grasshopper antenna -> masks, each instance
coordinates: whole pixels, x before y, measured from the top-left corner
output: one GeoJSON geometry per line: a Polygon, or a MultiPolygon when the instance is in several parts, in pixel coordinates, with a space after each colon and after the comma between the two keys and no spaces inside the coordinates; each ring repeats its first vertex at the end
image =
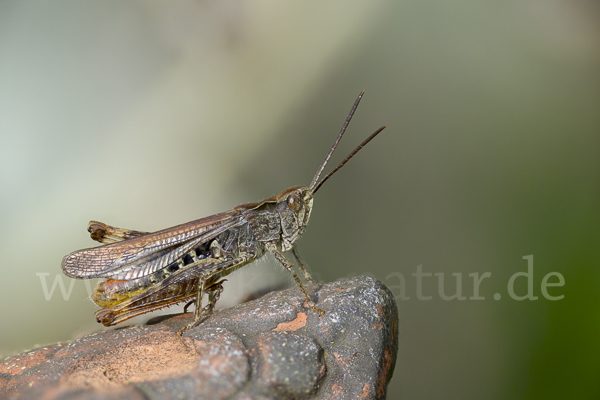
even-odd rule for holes
{"type": "Polygon", "coordinates": [[[312,189],[312,184],[311,187],[311,191],[313,195],[322,185],[322,184],[344,165],[361,149],[376,136],[387,127],[384,125],[373,133],[358,146],[354,150],[336,167],[330,172],[312,189]]]}
{"type": "MultiPolygon", "coordinates": [[[[365,92],[363,89],[359,95],[352,107],[349,114],[346,119],[337,137],[325,159],[313,179],[309,187],[313,193],[317,190],[313,189],[317,183],[318,180],[322,172],[336,148],[346,130],[346,129],[350,122],[365,92]]],[[[321,185],[323,181],[316,187],[321,185]]]]}

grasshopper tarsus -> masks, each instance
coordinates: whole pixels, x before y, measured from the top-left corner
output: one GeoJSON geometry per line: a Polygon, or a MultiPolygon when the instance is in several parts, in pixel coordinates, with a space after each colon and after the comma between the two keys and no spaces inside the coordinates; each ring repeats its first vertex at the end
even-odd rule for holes
{"type": "Polygon", "coordinates": [[[183,333],[193,328],[198,325],[201,321],[200,319],[197,323],[195,320],[193,322],[181,328],[176,332],[180,337],[183,336],[183,333]]]}
{"type": "Polygon", "coordinates": [[[316,313],[320,316],[323,317],[321,316],[325,315],[325,311],[316,305],[314,302],[310,301],[306,301],[304,304],[304,306],[308,308],[312,311],[316,313]]]}

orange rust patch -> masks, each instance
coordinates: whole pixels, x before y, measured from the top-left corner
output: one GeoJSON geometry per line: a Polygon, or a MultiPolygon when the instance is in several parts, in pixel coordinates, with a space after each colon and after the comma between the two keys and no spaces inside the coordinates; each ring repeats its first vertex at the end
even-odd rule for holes
{"type": "Polygon", "coordinates": [[[341,398],[345,393],[343,387],[339,385],[336,383],[334,383],[331,389],[332,389],[332,393],[334,394],[334,398],[341,398]]]}
{"type": "Polygon", "coordinates": [[[343,369],[347,369],[351,367],[350,366],[349,363],[355,359],[358,355],[356,352],[353,356],[349,357],[345,357],[336,352],[332,352],[335,360],[343,369]]]}
{"type": "Polygon", "coordinates": [[[318,380],[322,379],[325,375],[326,371],[326,365],[321,363],[319,367],[319,371],[318,380]]]}
{"type": "Polygon", "coordinates": [[[289,322],[283,322],[278,324],[272,331],[294,331],[299,329],[305,326],[307,321],[307,315],[302,312],[298,312],[297,317],[293,320],[289,322]]]}
{"type": "Polygon", "coordinates": [[[362,394],[361,392],[360,398],[361,398],[365,399],[369,397],[369,393],[371,389],[371,385],[369,383],[365,383],[365,384],[363,387],[362,394]]]}
{"type": "Polygon", "coordinates": [[[382,368],[377,380],[377,398],[384,398],[386,390],[386,385],[389,379],[389,373],[391,366],[391,354],[388,347],[385,347],[382,363],[382,368]]]}
{"type": "Polygon", "coordinates": [[[381,321],[377,321],[377,322],[372,324],[372,329],[376,330],[381,331],[382,327],[383,327],[383,323],[381,321]]]}
{"type": "Polygon", "coordinates": [[[336,352],[333,352],[333,355],[337,363],[343,366],[343,368],[347,368],[347,362],[349,359],[350,358],[343,357],[336,352]]]}

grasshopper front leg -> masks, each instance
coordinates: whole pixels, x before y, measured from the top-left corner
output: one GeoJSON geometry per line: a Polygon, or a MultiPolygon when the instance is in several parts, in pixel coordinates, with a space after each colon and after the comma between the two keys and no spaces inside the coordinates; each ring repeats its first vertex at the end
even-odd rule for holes
{"type": "Polygon", "coordinates": [[[292,252],[298,263],[299,267],[303,273],[306,280],[310,283],[314,284],[315,282],[312,277],[306,266],[300,256],[296,248],[294,247],[293,246],[292,251],[292,252]]]}
{"type": "Polygon", "coordinates": [[[267,250],[271,252],[275,257],[292,275],[294,279],[304,296],[306,300],[308,308],[317,313],[321,316],[325,314],[325,313],[321,308],[317,307],[310,297],[304,285],[296,273],[291,262],[278,250],[274,244],[271,243],[266,246],[267,250]]]}

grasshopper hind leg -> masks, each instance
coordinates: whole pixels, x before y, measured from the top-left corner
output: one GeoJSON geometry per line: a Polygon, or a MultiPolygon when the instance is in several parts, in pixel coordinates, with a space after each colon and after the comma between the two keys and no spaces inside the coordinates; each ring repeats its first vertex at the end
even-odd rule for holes
{"type": "Polygon", "coordinates": [[[195,305],[195,309],[194,318],[192,322],[178,330],[177,333],[180,337],[186,331],[192,328],[198,324],[201,320],[202,308],[202,298],[204,294],[204,290],[206,282],[206,278],[204,276],[200,276],[199,278],[197,296],[195,300],[194,299],[195,305]]]}
{"type": "Polygon", "coordinates": [[[188,312],[187,310],[189,306],[196,302],[196,299],[192,299],[194,300],[189,301],[184,307],[183,313],[187,313],[188,312]]]}
{"type": "MultiPolygon", "coordinates": [[[[209,315],[213,312],[214,308],[222,293],[224,289],[222,284],[228,280],[226,279],[222,279],[216,283],[211,286],[207,292],[209,292],[209,305],[205,306],[202,314],[209,315]]],[[[196,297],[194,299],[188,302],[184,307],[183,313],[187,313],[188,307],[196,302],[196,297]]]]}
{"type": "Polygon", "coordinates": [[[222,293],[224,289],[222,284],[228,279],[223,279],[211,286],[211,290],[209,294],[209,303],[202,312],[205,315],[209,315],[213,313],[214,308],[222,293]]]}
{"type": "Polygon", "coordinates": [[[194,327],[205,317],[209,316],[213,311],[224,289],[222,284],[228,280],[223,279],[213,284],[207,289],[202,288],[205,284],[205,280],[201,277],[197,297],[189,302],[184,307],[184,313],[186,313],[189,306],[195,304],[196,308],[193,321],[176,332],[181,336],[186,331],[194,327]],[[208,292],[208,297],[209,304],[203,308],[201,307],[202,303],[202,297],[205,291],[208,292]]]}

